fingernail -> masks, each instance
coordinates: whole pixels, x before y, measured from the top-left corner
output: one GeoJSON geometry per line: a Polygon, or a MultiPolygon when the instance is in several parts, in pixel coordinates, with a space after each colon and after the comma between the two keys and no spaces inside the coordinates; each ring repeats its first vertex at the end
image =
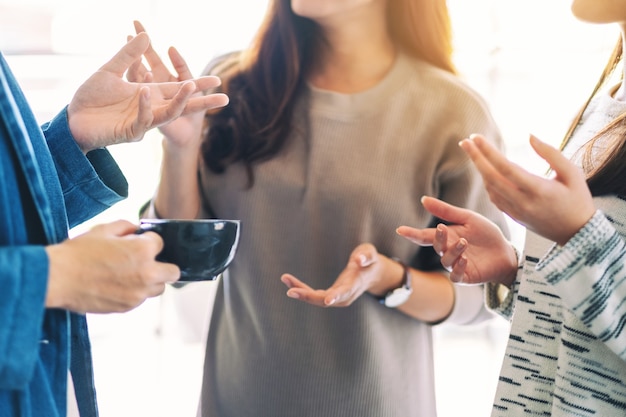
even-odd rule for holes
{"type": "Polygon", "coordinates": [[[288,291],[287,294],[288,297],[295,299],[299,299],[300,297],[298,293],[293,291],[288,291]]]}
{"type": "Polygon", "coordinates": [[[336,301],[337,299],[335,298],[330,299],[332,300],[326,301],[325,300],[325,304],[328,306],[329,306],[333,305],[336,301]]]}
{"type": "Polygon", "coordinates": [[[365,254],[359,254],[358,257],[359,261],[359,265],[362,267],[366,267],[372,264],[373,263],[373,259],[368,258],[365,254]]]}
{"type": "Polygon", "coordinates": [[[464,248],[466,247],[467,243],[464,239],[461,239],[457,244],[456,246],[459,250],[464,248]]]}

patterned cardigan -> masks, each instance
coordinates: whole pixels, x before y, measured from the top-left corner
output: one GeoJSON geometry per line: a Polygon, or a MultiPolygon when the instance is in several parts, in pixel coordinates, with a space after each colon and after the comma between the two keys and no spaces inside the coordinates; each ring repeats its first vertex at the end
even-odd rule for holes
{"type": "Polygon", "coordinates": [[[598,211],[582,229],[564,246],[559,246],[529,232],[518,276],[513,288],[502,302],[498,301],[496,285],[489,285],[486,293],[488,306],[503,315],[512,317],[511,331],[500,375],[492,416],[544,415],[553,417],[566,416],[626,416],[626,253],[626,199],[615,196],[594,198],[598,211]]]}

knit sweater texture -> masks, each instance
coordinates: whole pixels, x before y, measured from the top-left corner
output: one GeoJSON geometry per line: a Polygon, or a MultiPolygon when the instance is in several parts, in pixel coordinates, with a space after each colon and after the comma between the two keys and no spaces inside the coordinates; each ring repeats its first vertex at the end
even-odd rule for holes
{"type": "MultiPolygon", "coordinates": [[[[255,166],[255,185],[248,190],[246,172],[242,165],[231,165],[223,175],[216,175],[203,168],[200,176],[208,216],[241,220],[241,237],[236,257],[218,287],[208,335],[200,412],[203,417],[335,417],[429,417],[436,416],[431,326],[380,304],[376,298],[365,293],[348,308],[319,308],[289,298],[279,276],[290,272],[314,288],[328,289],[346,266],[350,253],[359,243],[372,242],[381,253],[424,268],[440,268],[439,258],[431,248],[420,248],[393,233],[402,223],[420,227],[434,226],[434,219],[419,203],[423,195],[437,196],[449,202],[480,211],[506,229],[504,217],[489,201],[481,179],[457,143],[472,133],[481,132],[501,148],[500,134],[483,100],[455,76],[414,59],[401,55],[385,78],[375,87],[357,94],[340,94],[309,86],[296,105],[291,142],[278,156],[255,166]]],[[[483,303],[482,287],[456,287],[456,304],[448,322],[472,323],[490,316],[483,303]]]]}
{"type": "MultiPolygon", "coordinates": [[[[593,199],[598,211],[580,231],[562,247],[528,231],[520,272],[512,290],[502,303],[495,296],[496,286],[487,286],[487,298],[492,308],[506,316],[512,316],[512,325],[492,413],[492,417],[541,416],[563,417],[626,416],[626,273],[625,263],[626,257],[626,199],[622,196],[605,196],[593,199]]],[[[612,119],[626,110],[626,103],[617,102],[605,93],[593,99],[570,143],[574,146],[582,144],[612,119]]],[[[565,154],[574,155],[573,149],[565,149],[565,154]]]]}

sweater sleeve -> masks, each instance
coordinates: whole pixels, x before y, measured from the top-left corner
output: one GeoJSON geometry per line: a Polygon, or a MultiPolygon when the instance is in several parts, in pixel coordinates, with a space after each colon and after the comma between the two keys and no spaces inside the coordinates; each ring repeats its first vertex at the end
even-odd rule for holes
{"type": "Polygon", "coordinates": [[[569,309],[587,326],[592,333],[610,349],[626,361],[626,333],[624,329],[626,321],[626,241],[599,209],[586,225],[571,239],[563,246],[554,245],[536,268],[544,272],[547,280],[555,289],[569,309]]]}

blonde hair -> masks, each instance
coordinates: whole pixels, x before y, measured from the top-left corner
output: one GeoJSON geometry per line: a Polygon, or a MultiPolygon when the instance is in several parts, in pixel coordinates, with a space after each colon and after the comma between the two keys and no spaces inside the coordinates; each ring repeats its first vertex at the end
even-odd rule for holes
{"type": "MultiPolygon", "coordinates": [[[[626,112],[617,117],[593,136],[579,151],[582,155],[582,167],[586,174],[588,185],[593,195],[597,196],[611,194],[626,196],[626,152],[626,112]],[[603,146],[602,153],[595,155],[593,150],[598,148],[593,146],[602,139],[608,146],[603,146]]],[[[566,146],[580,122],[583,115],[594,96],[604,87],[618,68],[623,59],[623,43],[620,37],[599,79],[590,95],[572,122],[561,144],[561,150],[566,146]]],[[[620,72],[620,79],[623,80],[623,72],[620,72]]]]}

